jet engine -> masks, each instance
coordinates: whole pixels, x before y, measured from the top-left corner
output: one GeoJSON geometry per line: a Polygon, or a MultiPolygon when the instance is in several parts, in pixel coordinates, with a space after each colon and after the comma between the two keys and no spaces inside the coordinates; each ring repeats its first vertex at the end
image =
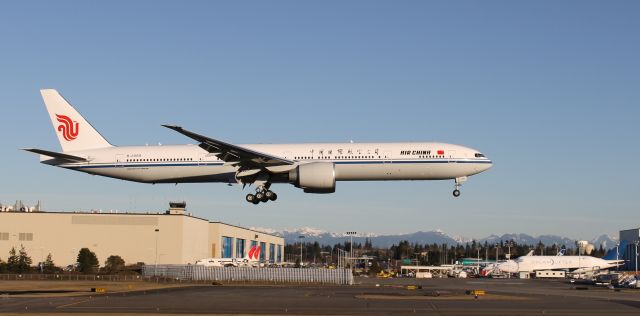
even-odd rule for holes
{"type": "Polygon", "coordinates": [[[335,192],[335,167],[333,163],[329,162],[314,162],[299,165],[299,166],[289,172],[289,181],[295,185],[295,186],[303,189],[305,193],[331,193],[335,192]]]}

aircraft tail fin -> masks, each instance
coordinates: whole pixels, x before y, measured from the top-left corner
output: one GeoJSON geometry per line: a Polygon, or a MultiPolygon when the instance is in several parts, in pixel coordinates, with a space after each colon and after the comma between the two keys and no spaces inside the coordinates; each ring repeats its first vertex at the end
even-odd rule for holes
{"type": "Polygon", "coordinates": [[[252,246],[247,254],[244,258],[245,260],[252,261],[259,261],[260,256],[259,255],[261,251],[261,250],[260,246],[256,245],[255,245],[253,246],[252,246]]]}
{"type": "Polygon", "coordinates": [[[76,109],[59,94],[57,90],[53,89],[42,89],[41,93],[55,130],[63,152],[71,152],[99,148],[112,147],[112,145],[84,119],[76,109]]]}
{"type": "Polygon", "coordinates": [[[617,259],[626,257],[626,253],[628,246],[628,241],[622,240],[616,249],[616,247],[611,248],[605,255],[602,259],[607,260],[613,260],[615,261],[617,259]]]}

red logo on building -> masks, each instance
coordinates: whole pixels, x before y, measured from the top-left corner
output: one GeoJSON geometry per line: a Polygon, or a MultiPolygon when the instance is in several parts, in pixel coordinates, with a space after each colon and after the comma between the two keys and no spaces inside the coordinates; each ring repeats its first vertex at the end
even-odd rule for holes
{"type": "Polygon", "coordinates": [[[58,131],[61,132],[65,140],[71,141],[77,138],[79,131],[79,126],[77,122],[71,120],[68,116],[56,114],[57,121],[61,123],[58,127],[58,131]]]}

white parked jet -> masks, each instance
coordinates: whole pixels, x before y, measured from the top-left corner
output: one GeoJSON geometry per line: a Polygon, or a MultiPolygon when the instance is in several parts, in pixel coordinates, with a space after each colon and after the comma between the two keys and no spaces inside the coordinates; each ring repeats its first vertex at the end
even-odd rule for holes
{"type": "Polygon", "coordinates": [[[197,134],[178,126],[162,125],[197,141],[199,145],[143,146],[113,146],[103,137],[54,89],[44,89],[41,93],[62,148],[62,153],[46,150],[30,148],[23,149],[41,155],[41,163],[103,176],[145,183],[180,183],[213,182],[253,184],[256,188],[256,193],[247,195],[246,200],[254,204],[276,200],[277,196],[270,188],[273,183],[290,183],[308,193],[334,193],[337,181],[416,180],[455,180],[454,197],[459,196],[462,183],[470,176],[484,171],[492,167],[492,161],[476,150],[458,145],[431,142],[425,143],[323,143],[291,144],[258,144],[236,145],[197,134]]]}
{"type": "Polygon", "coordinates": [[[261,249],[258,245],[253,245],[250,249],[244,258],[209,258],[201,259],[195,262],[195,265],[201,265],[209,267],[255,267],[259,266],[259,261],[261,249]]]}
{"type": "Polygon", "coordinates": [[[497,264],[496,269],[501,272],[508,273],[531,272],[546,270],[561,270],[576,273],[595,272],[612,268],[624,264],[624,260],[610,260],[589,256],[567,256],[559,255],[557,256],[522,256],[516,259],[507,261],[497,264]]]}

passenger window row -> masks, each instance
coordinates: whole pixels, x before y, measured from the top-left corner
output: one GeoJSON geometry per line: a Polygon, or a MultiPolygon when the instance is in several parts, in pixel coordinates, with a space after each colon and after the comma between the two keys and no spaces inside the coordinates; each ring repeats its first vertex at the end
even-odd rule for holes
{"type": "Polygon", "coordinates": [[[154,159],[128,159],[125,161],[130,162],[168,162],[187,161],[193,161],[193,158],[158,158],[154,159]]]}
{"type": "MultiPolygon", "coordinates": [[[[314,158],[319,160],[326,159],[373,159],[377,157],[373,156],[338,156],[334,157],[325,156],[316,158],[314,158]]],[[[300,156],[296,156],[293,158],[297,160],[300,159],[302,160],[307,159],[315,159],[312,157],[300,156]]],[[[377,158],[381,158],[379,155],[377,158]]]]}

